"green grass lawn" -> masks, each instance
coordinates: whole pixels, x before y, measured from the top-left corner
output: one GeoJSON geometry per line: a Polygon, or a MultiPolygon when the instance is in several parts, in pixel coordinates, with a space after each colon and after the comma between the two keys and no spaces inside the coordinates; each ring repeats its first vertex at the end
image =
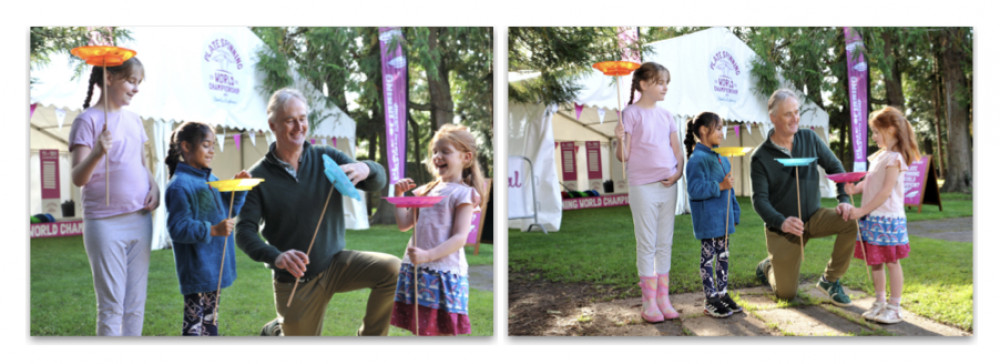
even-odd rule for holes
{"type": "MultiPolygon", "coordinates": [[[[45,335],[78,336],[95,334],[96,304],[88,261],[82,243],[82,237],[32,239],[30,249],[30,332],[32,336],[45,335]]],[[[220,334],[230,336],[257,335],[262,325],[275,317],[270,269],[248,258],[241,250],[237,252],[238,278],[232,286],[223,290],[220,302],[220,334]]],[[[170,249],[151,252],[151,258],[143,335],[179,336],[182,318],[183,299],[180,293],[174,267],[173,253],[170,249]]],[[[369,289],[334,295],[329,305],[324,322],[323,336],[353,336],[361,324],[369,289]]],[[[401,256],[410,233],[399,232],[394,226],[375,226],[368,230],[357,231],[347,230],[347,247],[354,250],[376,251],[401,256]]],[[[493,336],[493,292],[474,289],[470,293],[469,312],[473,336],[493,336]]],[[[482,244],[479,255],[472,255],[473,247],[465,247],[469,265],[492,265],[493,245],[482,244]]],[[[391,326],[389,336],[411,336],[409,331],[391,326]]]]}
{"type": "MultiPolygon", "coordinates": [[[[627,207],[564,211],[560,231],[546,235],[538,232],[525,233],[518,230],[509,230],[508,242],[509,271],[529,274],[533,278],[555,282],[592,283],[606,288],[606,295],[595,299],[639,296],[635,264],[636,254],[631,213],[627,207]]],[[[972,325],[972,272],[973,244],[911,237],[911,256],[902,261],[905,276],[903,304],[909,311],[970,330],[972,325]]],[[[755,265],[767,256],[763,222],[753,210],[749,197],[740,197],[741,223],[730,237],[730,287],[736,288],[759,285],[755,277],[755,265]]],[[[700,291],[702,287],[698,267],[700,256],[700,242],[694,237],[690,215],[680,215],[676,217],[671,264],[671,291],[678,293],[700,291]]],[[[833,237],[811,239],[805,248],[806,260],[801,269],[802,279],[815,280],[821,276],[832,250],[833,237]]],[[[925,206],[921,215],[914,210],[908,213],[910,220],[966,216],[972,216],[972,199],[970,195],[944,194],[944,212],[939,212],[936,206],[925,206]]],[[[847,286],[874,294],[866,278],[866,270],[860,260],[854,260],[842,282],[847,286]]],[[[836,200],[823,200],[824,206],[835,206],[836,200]]]]}

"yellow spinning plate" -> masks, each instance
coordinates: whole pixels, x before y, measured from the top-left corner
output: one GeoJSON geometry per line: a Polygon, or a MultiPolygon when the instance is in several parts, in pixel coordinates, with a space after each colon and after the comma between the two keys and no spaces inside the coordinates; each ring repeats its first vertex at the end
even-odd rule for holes
{"type": "Polygon", "coordinates": [[[736,157],[743,156],[753,149],[752,147],[719,147],[711,149],[721,156],[732,157],[736,157]]]}
{"type": "Polygon", "coordinates": [[[206,183],[222,192],[241,191],[248,191],[265,180],[261,178],[245,178],[243,179],[236,179],[222,180],[210,182],[206,182],[206,183]]]}

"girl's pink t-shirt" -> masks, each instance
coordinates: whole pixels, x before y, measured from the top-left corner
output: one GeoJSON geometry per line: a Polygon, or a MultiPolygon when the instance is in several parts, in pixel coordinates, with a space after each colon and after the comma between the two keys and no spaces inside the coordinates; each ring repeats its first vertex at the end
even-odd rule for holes
{"type": "MultiPolygon", "coordinates": [[[[112,140],[112,146],[108,155],[110,168],[106,168],[104,156],[100,157],[88,183],[82,187],[83,209],[85,217],[91,219],[110,217],[140,210],[150,187],[148,173],[142,162],[143,145],[148,140],[140,118],[136,113],[121,109],[107,114],[112,140]],[[110,173],[110,204],[105,205],[105,172],[110,173]]],[[[103,129],[104,121],[104,112],[96,108],[88,108],[73,121],[69,138],[70,152],[77,146],[86,146],[93,150],[95,143],[103,129]]]]}
{"type": "MultiPolygon", "coordinates": [[[[433,249],[451,238],[456,209],[462,204],[473,204],[475,212],[479,210],[480,196],[472,187],[461,183],[454,183],[444,182],[436,185],[427,196],[445,196],[440,202],[432,206],[420,208],[418,222],[415,229],[417,241],[417,247],[426,250],[433,249]]],[[[420,266],[437,271],[455,273],[463,276],[468,275],[468,267],[463,248],[436,261],[425,263],[420,266]]],[[[403,263],[410,263],[408,256],[404,254],[403,263]]],[[[424,194],[422,189],[414,192],[418,194],[424,194]]]]}
{"type": "Polygon", "coordinates": [[[631,186],[642,185],[664,180],[675,174],[678,169],[678,163],[672,148],[670,134],[679,131],[670,112],[664,109],[657,107],[646,109],[633,104],[624,109],[622,118],[625,132],[629,134],[630,151],[627,166],[627,175],[631,186]]]}
{"type": "Polygon", "coordinates": [[[865,178],[864,185],[864,190],[862,196],[862,206],[875,198],[885,182],[887,167],[895,167],[899,168],[900,172],[893,184],[892,190],[888,198],[884,203],[873,210],[870,214],[876,216],[899,217],[905,217],[904,202],[904,173],[908,168],[901,154],[894,151],[887,151],[883,150],[873,155],[869,158],[871,162],[871,166],[865,178]]]}

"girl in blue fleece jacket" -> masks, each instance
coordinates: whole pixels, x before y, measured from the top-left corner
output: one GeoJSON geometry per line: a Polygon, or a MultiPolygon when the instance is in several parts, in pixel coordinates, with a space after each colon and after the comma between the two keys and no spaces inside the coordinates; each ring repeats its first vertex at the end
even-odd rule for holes
{"type": "MultiPolygon", "coordinates": [[[[228,239],[236,221],[231,217],[227,216],[231,192],[221,192],[206,183],[219,180],[211,172],[209,166],[214,155],[215,136],[210,125],[198,122],[186,122],[172,132],[166,164],[172,177],[167,187],[165,198],[168,211],[167,227],[173,242],[176,270],[184,300],[182,336],[218,336],[216,314],[217,302],[219,295],[220,264],[226,251],[221,287],[229,287],[236,278],[234,239],[228,239]]],[[[234,215],[240,211],[246,195],[244,191],[236,192],[233,208],[234,215]]],[[[251,178],[250,173],[241,170],[234,178],[251,178]]]]}
{"type": "Polygon", "coordinates": [[[723,123],[719,115],[709,112],[704,112],[688,122],[685,142],[689,158],[686,166],[687,186],[690,201],[692,221],[695,237],[702,242],[700,268],[706,300],[703,313],[713,317],[727,317],[743,309],[730,298],[727,292],[728,276],[728,256],[726,234],[733,234],[740,215],[740,208],[733,193],[727,192],[733,188],[733,180],[729,161],[712,150],[721,143],[723,123]],[[717,280],[713,281],[713,260],[717,256],[718,263],[714,270],[717,280]],[[727,198],[732,200],[728,210],[730,214],[726,225],[727,198]],[[694,143],[697,136],[698,144],[694,143]]]}

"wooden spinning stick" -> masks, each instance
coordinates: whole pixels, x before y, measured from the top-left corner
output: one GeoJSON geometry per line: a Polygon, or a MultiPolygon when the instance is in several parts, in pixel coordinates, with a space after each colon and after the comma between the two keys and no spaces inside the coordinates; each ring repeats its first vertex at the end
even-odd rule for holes
{"type": "MultiPolygon", "coordinates": [[[[315,230],[309,246],[306,253],[307,257],[311,252],[311,250],[315,241],[319,229],[322,224],[329,201],[335,188],[336,187],[332,185],[329,193],[320,216],[315,230]]],[[[290,305],[293,299],[299,283],[299,279],[296,279],[292,290],[286,303],[286,307],[290,307],[290,305]]]]}

